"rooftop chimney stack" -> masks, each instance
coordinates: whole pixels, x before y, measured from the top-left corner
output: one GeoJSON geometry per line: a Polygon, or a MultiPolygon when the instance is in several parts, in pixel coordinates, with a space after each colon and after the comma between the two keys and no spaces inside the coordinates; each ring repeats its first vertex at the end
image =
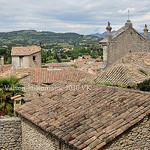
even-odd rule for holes
{"type": "Polygon", "coordinates": [[[148,35],[148,29],[146,24],[145,23],[145,28],[143,29],[144,33],[144,36],[148,39],[149,38],[148,35]]]}
{"type": "Polygon", "coordinates": [[[105,36],[108,40],[111,40],[112,35],[111,34],[112,27],[110,26],[110,22],[108,22],[108,26],[106,27],[107,33],[105,36]]]}

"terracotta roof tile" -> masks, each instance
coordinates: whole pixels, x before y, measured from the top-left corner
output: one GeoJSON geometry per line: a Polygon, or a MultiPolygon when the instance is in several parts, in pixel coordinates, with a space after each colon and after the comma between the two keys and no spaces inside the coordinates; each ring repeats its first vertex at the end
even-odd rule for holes
{"type": "Polygon", "coordinates": [[[12,47],[11,54],[11,56],[25,56],[33,54],[41,51],[41,48],[38,46],[28,46],[26,47],[12,47]]]}
{"type": "Polygon", "coordinates": [[[136,84],[144,81],[145,80],[150,78],[149,76],[139,71],[139,69],[145,70],[147,74],[150,74],[150,53],[146,52],[132,52],[134,53],[129,53],[126,57],[116,62],[112,65],[99,73],[95,76],[92,76],[86,79],[82,79],[82,82],[88,83],[92,83],[94,84],[107,82],[113,85],[125,85],[127,86],[136,84]]]}
{"type": "Polygon", "coordinates": [[[63,90],[48,93],[40,98],[32,101],[23,105],[17,111],[20,115],[28,119],[48,132],[52,134],[62,141],[73,147],[86,150],[91,149],[95,150],[102,147],[122,133],[145,117],[146,115],[150,114],[150,93],[138,91],[119,88],[102,86],[96,85],[90,85],[90,90],[81,89],[78,91],[72,91],[61,89],[63,90]],[[75,92],[78,95],[73,96],[75,92]],[[61,97],[57,96],[61,93],[61,97]]]}
{"type": "Polygon", "coordinates": [[[39,68],[36,68],[38,69],[31,69],[30,73],[31,77],[31,82],[35,84],[48,83],[52,83],[58,81],[56,82],[63,81],[68,81],[75,82],[80,80],[81,79],[92,76],[92,75],[83,71],[77,70],[79,69],[71,68],[63,68],[59,70],[52,70],[41,68],[43,69],[39,68]]]}

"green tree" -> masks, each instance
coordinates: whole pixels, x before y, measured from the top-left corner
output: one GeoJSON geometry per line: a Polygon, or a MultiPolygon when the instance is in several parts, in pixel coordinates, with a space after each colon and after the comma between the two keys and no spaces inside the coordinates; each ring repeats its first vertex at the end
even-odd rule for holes
{"type": "Polygon", "coordinates": [[[59,58],[57,51],[55,54],[55,59],[59,62],[61,62],[60,56],[59,58]]]}
{"type": "Polygon", "coordinates": [[[7,114],[11,115],[13,112],[13,101],[11,99],[12,96],[16,95],[20,94],[18,95],[22,95],[25,93],[22,90],[23,85],[19,84],[19,79],[13,76],[12,77],[6,78],[1,78],[0,81],[0,115],[3,115],[7,114]]]}
{"type": "Polygon", "coordinates": [[[47,56],[47,52],[43,50],[42,49],[41,54],[42,63],[46,63],[47,56]]]}

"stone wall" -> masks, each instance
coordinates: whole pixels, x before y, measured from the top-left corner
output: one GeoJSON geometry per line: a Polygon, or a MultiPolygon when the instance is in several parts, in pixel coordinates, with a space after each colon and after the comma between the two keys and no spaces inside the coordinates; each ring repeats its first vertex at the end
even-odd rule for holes
{"type": "Polygon", "coordinates": [[[110,65],[114,63],[118,60],[119,60],[128,53],[131,52],[148,52],[150,48],[149,49],[149,44],[148,40],[147,40],[136,32],[134,29],[130,28],[124,32],[117,37],[115,38],[110,42],[106,53],[108,53],[108,65],[110,65]]]}
{"type": "Polygon", "coordinates": [[[102,149],[104,150],[149,150],[150,146],[150,115],[148,118],[148,116],[128,130],[126,131],[115,139],[108,144],[102,149]]]}
{"type": "Polygon", "coordinates": [[[0,117],[0,150],[21,150],[21,145],[22,141],[21,134],[21,120],[19,118],[15,117],[0,117]]]}
{"type": "Polygon", "coordinates": [[[27,56],[20,57],[18,56],[12,56],[12,63],[13,69],[20,68],[20,67],[23,68],[41,68],[41,52],[37,52],[37,53],[27,56]],[[21,60],[19,59],[22,58],[22,66],[20,63],[21,60]],[[33,58],[34,55],[35,61],[33,58]]]}
{"type": "Polygon", "coordinates": [[[53,136],[48,133],[26,119],[25,118],[21,118],[22,122],[22,150],[73,150],[71,147],[71,149],[68,147],[63,143],[59,141],[53,136]]]}
{"type": "Polygon", "coordinates": [[[38,87],[38,85],[32,84],[30,80],[30,76],[27,76],[25,77],[21,79],[20,78],[20,82],[23,86],[24,85],[23,91],[25,92],[24,97],[25,95],[24,99],[25,101],[29,101],[33,99],[39,98],[40,91],[39,91],[37,87],[38,87]]]}
{"type": "Polygon", "coordinates": [[[29,63],[30,61],[29,67],[34,68],[41,68],[41,52],[38,52],[29,56],[29,63]],[[33,57],[35,57],[35,60],[33,60],[33,57]]]}

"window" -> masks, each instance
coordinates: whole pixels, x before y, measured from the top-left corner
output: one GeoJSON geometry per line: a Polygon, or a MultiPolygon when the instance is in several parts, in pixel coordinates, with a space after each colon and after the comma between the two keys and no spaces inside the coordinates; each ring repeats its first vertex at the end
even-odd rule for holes
{"type": "Polygon", "coordinates": [[[23,67],[23,57],[19,57],[19,67],[23,67]]]}
{"type": "Polygon", "coordinates": [[[36,59],[36,56],[33,56],[33,61],[37,60],[36,59]]]}

